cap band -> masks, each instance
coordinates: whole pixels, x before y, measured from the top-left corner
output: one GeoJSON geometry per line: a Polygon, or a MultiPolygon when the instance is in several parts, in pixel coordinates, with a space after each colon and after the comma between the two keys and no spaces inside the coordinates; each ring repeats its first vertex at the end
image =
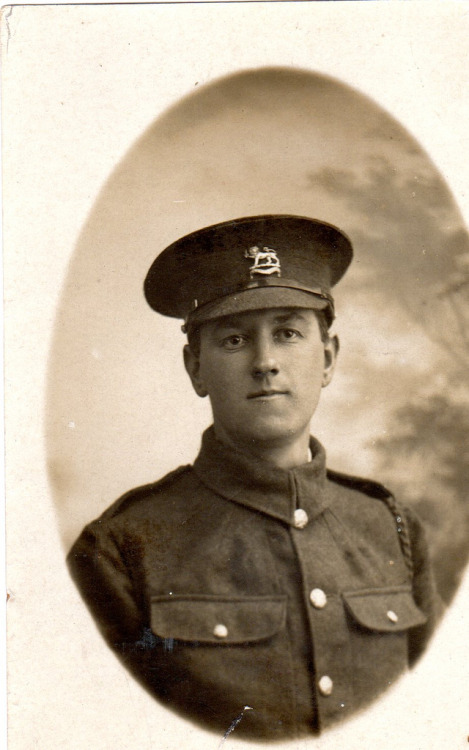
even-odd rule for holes
{"type": "Polygon", "coordinates": [[[329,327],[334,319],[334,301],[331,295],[319,289],[305,287],[292,280],[291,285],[287,279],[282,279],[282,283],[255,283],[228,294],[224,297],[200,304],[198,300],[194,300],[193,308],[185,319],[182,329],[186,334],[189,328],[217,318],[267,308],[295,307],[319,310],[324,310],[329,327]]]}
{"type": "Polygon", "coordinates": [[[189,312],[189,316],[195,310],[200,308],[205,305],[215,302],[231,295],[254,289],[265,287],[271,287],[295,289],[312,294],[328,301],[333,305],[333,299],[331,295],[320,287],[310,287],[293,279],[265,277],[254,280],[242,285],[237,285],[231,288],[227,288],[223,296],[216,296],[215,298],[203,299],[198,298],[193,300],[192,308],[189,312]]]}

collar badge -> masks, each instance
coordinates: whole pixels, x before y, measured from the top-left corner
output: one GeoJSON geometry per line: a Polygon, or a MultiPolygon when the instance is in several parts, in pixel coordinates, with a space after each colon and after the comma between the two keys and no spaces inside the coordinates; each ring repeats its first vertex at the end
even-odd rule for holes
{"type": "Polygon", "coordinates": [[[250,277],[252,278],[256,275],[274,275],[281,276],[281,271],[280,262],[275,250],[267,247],[263,247],[262,250],[257,246],[253,246],[245,251],[245,257],[254,260],[253,264],[250,268],[250,277]]]}

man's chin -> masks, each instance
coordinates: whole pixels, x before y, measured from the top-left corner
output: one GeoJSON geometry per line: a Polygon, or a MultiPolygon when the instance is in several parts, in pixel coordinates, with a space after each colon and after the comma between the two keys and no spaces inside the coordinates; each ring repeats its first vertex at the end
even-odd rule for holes
{"type": "Polygon", "coordinates": [[[249,446],[256,444],[266,449],[270,447],[275,448],[295,442],[305,431],[303,426],[300,430],[297,426],[284,425],[282,424],[263,423],[255,426],[251,425],[249,430],[241,430],[237,437],[237,442],[241,445],[249,446]]]}

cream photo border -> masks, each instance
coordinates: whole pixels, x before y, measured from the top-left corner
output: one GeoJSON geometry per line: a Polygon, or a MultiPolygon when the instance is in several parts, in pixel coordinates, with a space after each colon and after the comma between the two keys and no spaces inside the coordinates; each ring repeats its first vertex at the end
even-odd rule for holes
{"type": "MultiPolygon", "coordinates": [[[[172,750],[179,747],[209,750],[228,745],[242,749],[256,745],[206,733],[153,701],[123,669],[104,645],[68,576],[46,469],[43,416],[48,360],[55,315],[67,267],[79,234],[105,180],[127,150],[160,113],[199,86],[236,71],[271,65],[300,68],[330,75],[373,98],[415,136],[447,182],[469,226],[469,73],[469,13],[466,2],[423,2],[379,2],[233,3],[15,6],[3,8],[2,29],[3,75],[6,456],[9,647],[9,750],[28,750],[32,747],[105,750],[172,750]]],[[[469,580],[467,575],[426,656],[415,670],[371,709],[326,735],[275,746],[296,749],[394,750],[398,748],[456,749],[468,746],[467,696],[469,685],[469,580]]]]}

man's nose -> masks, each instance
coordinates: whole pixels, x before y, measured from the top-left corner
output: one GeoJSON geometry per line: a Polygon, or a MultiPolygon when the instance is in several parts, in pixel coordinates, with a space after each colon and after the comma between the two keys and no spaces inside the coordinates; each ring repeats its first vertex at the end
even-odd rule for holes
{"type": "Polygon", "coordinates": [[[252,373],[254,377],[263,377],[267,375],[276,374],[279,372],[279,368],[277,358],[275,354],[275,347],[274,342],[270,341],[266,337],[262,337],[255,342],[252,365],[252,373]]]}

